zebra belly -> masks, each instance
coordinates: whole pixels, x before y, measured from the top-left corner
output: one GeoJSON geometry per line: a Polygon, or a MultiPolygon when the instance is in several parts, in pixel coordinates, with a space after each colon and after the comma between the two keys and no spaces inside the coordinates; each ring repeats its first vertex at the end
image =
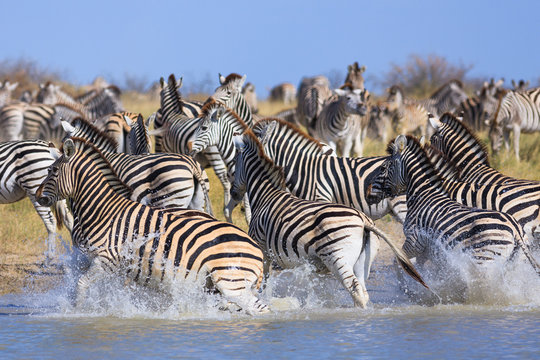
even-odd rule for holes
{"type": "Polygon", "coordinates": [[[18,186],[18,185],[11,183],[10,185],[8,182],[8,189],[4,188],[0,189],[0,204],[6,204],[13,203],[19,201],[23,199],[28,195],[25,190],[18,186]]]}

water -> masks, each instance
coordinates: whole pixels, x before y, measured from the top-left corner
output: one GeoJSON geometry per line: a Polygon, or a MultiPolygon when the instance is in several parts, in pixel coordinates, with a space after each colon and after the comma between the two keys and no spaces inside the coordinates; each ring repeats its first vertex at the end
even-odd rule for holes
{"type": "Polygon", "coordinates": [[[331,277],[311,273],[308,266],[274,274],[261,296],[274,310],[271,314],[256,317],[219,310],[220,298],[184,284],[172,296],[126,285],[117,279],[105,277],[97,281],[90,290],[88,300],[83,307],[75,309],[70,305],[69,294],[73,282],[69,273],[60,286],[45,293],[36,293],[28,290],[21,294],[0,297],[0,355],[1,359],[40,358],[114,359],[137,358],[288,358],[504,358],[540,358],[540,281],[532,271],[518,267],[507,269],[508,278],[494,277],[499,287],[476,292],[465,304],[430,304],[429,295],[420,293],[412,298],[404,294],[397,284],[392,267],[378,263],[367,286],[372,301],[367,309],[355,309],[347,292],[331,277]]]}

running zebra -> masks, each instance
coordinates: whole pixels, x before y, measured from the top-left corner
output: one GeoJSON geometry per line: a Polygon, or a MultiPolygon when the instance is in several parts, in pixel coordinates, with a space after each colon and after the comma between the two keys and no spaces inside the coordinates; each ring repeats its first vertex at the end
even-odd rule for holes
{"type": "MultiPolygon", "coordinates": [[[[367,114],[367,105],[370,95],[366,89],[354,89],[347,88],[343,89],[334,89],[337,96],[329,99],[325,104],[321,112],[312,125],[308,130],[311,135],[326,143],[336,151],[339,149],[340,156],[349,157],[354,143],[354,153],[358,156],[362,156],[363,150],[363,141],[367,124],[362,124],[362,118],[367,114]]],[[[351,84],[346,84],[345,87],[351,87],[351,84]]]]}
{"type": "Polygon", "coordinates": [[[369,300],[365,282],[369,275],[370,268],[378,249],[378,240],[371,237],[375,234],[385,240],[403,267],[414,278],[425,286],[423,281],[403,252],[398,249],[386,235],[376,228],[372,220],[357,210],[343,205],[299,199],[286,190],[282,171],[264,154],[263,148],[250,129],[243,134],[234,138],[237,151],[235,176],[232,191],[233,197],[238,201],[247,193],[252,209],[252,219],[249,225],[249,233],[265,251],[265,274],[268,274],[270,260],[274,260],[281,268],[292,268],[310,261],[321,271],[331,272],[343,285],[353,298],[354,305],[365,308],[369,300]]]}
{"type": "Polygon", "coordinates": [[[260,140],[268,157],[284,170],[286,187],[292,194],[303,199],[332,202],[352,207],[364,213],[374,220],[378,219],[390,212],[402,223],[405,218],[404,195],[390,201],[385,199],[378,203],[373,205],[368,204],[366,197],[367,188],[371,178],[375,177],[386,157],[350,158],[336,157],[332,149],[312,138],[293,125],[279,119],[266,118],[261,120],[254,125],[253,131],[260,140]]]}
{"type": "Polygon", "coordinates": [[[382,164],[382,171],[372,181],[369,194],[370,201],[379,201],[385,197],[406,194],[408,210],[403,230],[406,237],[403,249],[409,258],[416,257],[418,265],[422,266],[427,260],[431,260],[439,268],[441,276],[446,278],[450,276],[451,265],[450,256],[464,253],[470,257],[472,265],[477,269],[486,264],[497,260],[508,261],[513,259],[521,249],[539,276],[540,268],[532,256],[522,229],[513,217],[504,213],[468,207],[450,199],[442,184],[442,179],[437,171],[433,167],[427,155],[417,140],[410,136],[399,135],[389,146],[390,157],[382,164]]]}
{"type": "Polygon", "coordinates": [[[517,160],[520,161],[519,150],[519,141],[521,132],[528,133],[536,132],[540,131],[540,88],[536,88],[530,90],[521,92],[513,91],[508,91],[505,95],[501,95],[497,109],[490,124],[489,136],[490,138],[492,151],[495,153],[499,151],[501,147],[504,137],[505,146],[508,151],[509,143],[510,131],[513,131],[513,138],[514,152],[517,160]]]}
{"type": "Polygon", "coordinates": [[[122,153],[116,153],[117,145],[114,140],[83,119],[76,119],[71,126],[68,122],[62,122],[62,125],[69,136],[83,138],[91,142],[102,152],[102,156],[108,161],[115,172],[123,182],[132,188],[130,199],[146,205],[158,208],[175,207],[189,209],[203,210],[212,215],[211,203],[208,198],[209,182],[206,173],[197,162],[188,156],[176,154],[166,154],[162,153],[156,154],[134,155],[122,153]]]}
{"type": "MultiPolygon", "coordinates": [[[[40,205],[35,196],[37,188],[47,175],[47,170],[54,160],[49,151],[49,144],[41,140],[24,140],[16,141],[0,142],[0,204],[6,204],[13,203],[28,197],[46,227],[48,235],[47,240],[47,259],[51,259],[54,255],[56,250],[56,232],[57,224],[60,228],[63,222],[58,222],[49,207],[40,205]]],[[[66,207],[65,201],[57,203],[56,210],[57,216],[62,219],[67,228],[71,231],[72,221],[66,207]]]]}
{"type": "Polygon", "coordinates": [[[532,237],[536,245],[540,245],[540,181],[517,180],[504,175],[489,167],[488,157],[483,146],[466,125],[450,114],[445,114],[440,119],[434,118],[430,119],[436,131],[431,140],[432,145],[437,151],[441,151],[448,159],[445,163],[453,163],[457,169],[458,181],[445,181],[444,185],[451,197],[465,205],[501,211],[513,216],[522,227],[526,234],[532,237]]]}
{"type": "Polygon", "coordinates": [[[298,91],[297,116],[297,122],[308,129],[312,128],[313,125],[323,108],[325,101],[333,95],[330,89],[329,80],[323,76],[318,76],[311,78],[303,78],[298,91]]]}
{"type": "Polygon", "coordinates": [[[364,89],[364,82],[363,73],[365,72],[366,68],[363,64],[360,68],[358,62],[354,62],[354,64],[348,66],[348,72],[346,77],[344,83],[348,83],[351,84],[353,89],[364,89]]]}
{"type": "Polygon", "coordinates": [[[242,93],[242,87],[246,79],[246,75],[242,76],[236,73],[232,73],[225,77],[220,74],[219,75],[220,86],[216,89],[214,93],[210,98],[222,103],[227,107],[234,111],[250,128],[253,124],[253,116],[250,106],[242,93]]]}
{"type": "Polygon", "coordinates": [[[168,286],[177,279],[184,278],[217,289],[225,299],[239,306],[248,313],[268,312],[267,306],[258,300],[252,292],[253,288],[259,288],[263,273],[263,254],[257,243],[235,226],[217,220],[206,214],[190,210],[156,209],[127,199],[130,189],[118,178],[101,152],[91,144],[80,138],[71,138],[64,141],[62,154],[53,153],[58,157],[51,166],[48,175],[37,191],[38,202],[44,206],[50,206],[60,199],[69,199],[76,222],[72,232],[73,244],[89,257],[91,264],[88,270],[79,279],[77,284],[76,305],[82,304],[89,285],[99,273],[104,271],[117,274],[142,285],[168,290],[168,286]]]}

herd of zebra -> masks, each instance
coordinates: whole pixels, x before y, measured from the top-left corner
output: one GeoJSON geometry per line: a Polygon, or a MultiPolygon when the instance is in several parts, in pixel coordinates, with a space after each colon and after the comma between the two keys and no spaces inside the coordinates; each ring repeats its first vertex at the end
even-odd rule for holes
{"type": "Polygon", "coordinates": [[[350,294],[356,307],[365,307],[370,299],[365,284],[382,239],[390,248],[404,271],[428,289],[420,274],[427,260],[447,279],[451,255],[466,254],[475,270],[481,273],[486,265],[525,261],[540,275],[540,266],[533,255],[540,244],[540,181],[517,180],[500,173],[490,166],[486,149],[474,132],[488,129],[494,151],[513,130],[516,155],[519,160],[519,132],[540,130],[540,89],[503,90],[502,81],[485,83],[474,97],[468,98],[460,81],[450,81],[425,100],[407,99],[399,85],[389,88],[386,100],[375,102],[364,85],[365,66],[350,64],[344,85],[332,90],[324,75],[303,79],[297,92],[292,84],[282,84],[271,91],[271,99],[289,103],[296,95],[297,106],[269,117],[259,116],[253,85],[237,74],[219,75],[219,86],[204,103],[181,98],[182,80],[172,75],[160,81],[160,107],[148,118],[124,110],[116,86],[103,86],[75,98],[53,83],[42,84],[35,98],[26,91],[23,99],[11,101],[11,92],[18,86],[5,81],[0,85],[0,170],[2,203],[10,203],[29,197],[48,230],[48,256],[54,256],[57,225],[63,224],[70,230],[73,246],[87,256],[90,264],[78,279],[74,303],[81,303],[90,284],[101,271],[117,274],[140,284],[166,289],[178,277],[190,279],[222,294],[226,308],[233,306],[251,314],[270,311],[256,293],[273,269],[291,268],[308,262],[318,270],[332,273],[350,294]],[[225,223],[214,218],[208,193],[210,184],[205,169],[211,166],[223,187],[225,223]],[[389,213],[404,225],[405,243],[401,248],[373,222],[389,213]],[[391,133],[403,134],[388,143],[388,156],[362,157],[365,136],[379,137],[386,144],[391,133]],[[248,235],[232,223],[232,210],[242,200],[249,228],[248,235]]]}

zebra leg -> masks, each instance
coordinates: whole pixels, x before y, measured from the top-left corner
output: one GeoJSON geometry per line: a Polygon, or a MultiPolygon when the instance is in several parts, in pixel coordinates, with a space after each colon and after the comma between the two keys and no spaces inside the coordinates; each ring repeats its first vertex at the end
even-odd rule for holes
{"type": "Polygon", "coordinates": [[[254,277],[252,273],[246,273],[243,279],[234,278],[231,274],[230,270],[216,270],[211,273],[211,279],[215,287],[223,296],[226,300],[237,305],[250,315],[269,312],[269,307],[256,297],[251,289],[254,287],[258,279],[254,277]]]}
{"type": "Polygon", "coordinates": [[[369,276],[371,267],[376,256],[378,252],[380,245],[378,236],[370,231],[364,231],[364,236],[365,246],[364,250],[357,261],[354,267],[354,271],[355,275],[359,278],[363,278],[365,283],[367,281],[369,276]]]}
{"type": "Polygon", "coordinates": [[[355,274],[355,267],[363,276],[364,274],[365,252],[361,252],[362,241],[359,239],[355,239],[358,243],[354,245],[360,245],[360,249],[349,248],[334,252],[328,255],[321,255],[320,258],[326,266],[341,282],[345,288],[350,294],[353,299],[355,306],[365,308],[369,300],[369,296],[364,281],[364,276],[357,277],[355,274]]]}
{"type": "Polygon", "coordinates": [[[57,223],[55,218],[50,208],[42,206],[33,198],[32,203],[38,214],[41,218],[47,230],[48,234],[47,242],[46,243],[47,247],[46,256],[46,263],[48,264],[52,259],[55,255],[56,251],[56,231],[57,223]]]}
{"type": "Polygon", "coordinates": [[[251,209],[247,193],[244,195],[243,204],[244,204],[245,216],[248,226],[251,220],[251,209]]]}
{"type": "Polygon", "coordinates": [[[96,278],[102,270],[101,262],[97,259],[94,259],[87,270],[87,271],[82,274],[77,281],[76,290],[73,301],[73,305],[76,307],[81,307],[85,298],[86,298],[89,286],[94,282],[96,278]]]}

